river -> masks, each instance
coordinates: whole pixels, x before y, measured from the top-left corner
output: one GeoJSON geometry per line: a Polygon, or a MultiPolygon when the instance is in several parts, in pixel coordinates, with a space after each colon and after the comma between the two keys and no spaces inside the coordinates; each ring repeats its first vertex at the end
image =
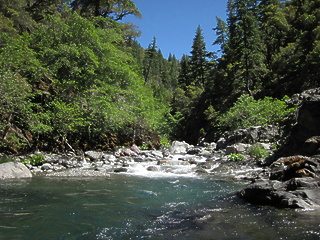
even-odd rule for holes
{"type": "Polygon", "coordinates": [[[31,179],[4,181],[0,182],[0,240],[20,240],[61,239],[65,240],[82,239],[117,239],[121,240],[134,239],[229,239],[252,239],[256,240],[279,239],[320,239],[320,225],[319,213],[314,211],[291,210],[287,209],[283,210],[267,207],[254,206],[246,203],[236,197],[235,193],[243,187],[244,183],[232,181],[225,176],[204,176],[192,174],[166,173],[158,173],[150,172],[145,176],[138,171],[133,173],[112,174],[108,177],[92,178],[79,178],[35,177],[31,179]]]}

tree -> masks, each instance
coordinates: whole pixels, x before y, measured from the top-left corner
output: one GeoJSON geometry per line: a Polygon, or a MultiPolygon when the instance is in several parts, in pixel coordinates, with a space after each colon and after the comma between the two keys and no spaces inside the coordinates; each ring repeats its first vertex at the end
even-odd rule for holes
{"type": "Polygon", "coordinates": [[[242,1],[238,0],[229,0],[228,5],[229,13],[228,17],[229,31],[229,38],[227,46],[228,64],[227,68],[228,68],[229,75],[234,81],[234,87],[242,92],[246,91],[250,96],[261,89],[261,83],[263,78],[267,71],[265,63],[264,47],[261,34],[259,27],[257,0],[246,0],[242,1]]]}
{"type": "Polygon", "coordinates": [[[208,63],[207,58],[209,55],[208,51],[206,49],[206,45],[204,39],[204,38],[200,24],[197,28],[195,36],[193,40],[192,51],[189,53],[191,53],[190,60],[190,68],[191,82],[195,84],[204,87],[204,86],[208,71],[208,63]]]}
{"type": "Polygon", "coordinates": [[[180,87],[184,89],[189,85],[191,84],[190,63],[190,58],[188,55],[184,54],[183,54],[181,59],[180,62],[180,67],[178,81],[179,88],[180,87]]]}
{"type": "Polygon", "coordinates": [[[100,16],[118,21],[123,19],[126,15],[134,15],[141,18],[141,14],[136,6],[132,0],[71,0],[71,7],[75,10],[79,10],[81,15],[86,17],[95,16],[100,16]]]}
{"type": "Polygon", "coordinates": [[[220,45],[221,49],[221,50],[224,54],[226,51],[226,46],[229,38],[229,34],[228,30],[227,23],[220,18],[218,17],[216,17],[217,22],[217,26],[214,28],[213,29],[216,33],[217,37],[213,44],[216,45],[220,45]]]}

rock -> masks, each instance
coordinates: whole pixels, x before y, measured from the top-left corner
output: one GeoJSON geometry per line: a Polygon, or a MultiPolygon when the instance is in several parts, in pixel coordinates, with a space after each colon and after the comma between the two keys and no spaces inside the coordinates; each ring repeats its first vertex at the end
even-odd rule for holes
{"type": "Polygon", "coordinates": [[[112,154],[103,154],[103,159],[105,163],[107,163],[111,164],[115,162],[116,161],[116,157],[112,154]]]}
{"type": "Polygon", "coordinates": [[[167,165],[171,166],[176,165],[175,163],[169,160],[158,160],[157,165],[167,165]]]}
{"type": "Polygon", "coordinates": [[[133,144],[130,149],[134,152],[139,155],[141,152],[141,151],[138,147],[137,145],[133,144]]]}
{"type": "Polygon", "coordinates": [[[53,166],[49,163],[45,163],[41,166],[41,170],[45,171],[52,170],[53,166]]]}
{"type": "Polygon", "coordinates": [[[250,146],[249,144],[237,143],[238,144],[234,144],[230,146],[227,146],[226,151],[226,153],[224,154],[228,155],[234,153],[236,154],[245,152],[248,148],[250,146]]]}
{"type": "Polygon", "coordinates": [[[298,105],[298,110],[291,116],[287,125],[289,127],[285,131],[286,139],[286,143],[277,151],[277,156],[289,155],[308,154],[312,154],[312,149],[307,149],[308,153],[305,152],[304,146],[306,146],[304,143],[309,139],[315,136],[320,136],[320,88],[313,89],[307,90],[299,94],[294,94],[288,104],[298,105]]]}
{"type": "Polygon", "coordinates": [[[132,157],[133,156],[137,156],[138,154],[130,149],[128,148],[124,148],[126,149],[122,149],[121,156],[128,156],[132,157]]]}
{"type": "Polygon", "coordinates": [[[320,179],[317,175],[318,171],[318,159],[299,155],[295,156],[281,158],[274,162],[270,167],[269,174],[267,174],[268,170],[265,170],[264,173],[255,178],[253,183],[248,186],[238,193],[238,196],[251,203],[263,205],[269,205],[282,208],[320,208],[320,179]],[[263,179],[263,177],[267,177],[269,175],[269,179],[263,179]]]}
{"type": "Polygon", "coordinates": [[[267,141],[271,142],[280,137],[280,130],[278,127],[271,125],[267,126],[257,126],[243,129],[239,129],[235,131],[229,132],[225,132],[218,141],[217,144],[217,149],[222,149],[227,147],[228,146],[238,143],[256,143],[262,141],[267,141]]]}
{"type": "Polygon", "coordinates": [[[190,149],[190,145],[184,141],[182,142],[178,141],[174,141],[170,147],[169,148],[169,152],[172,154],[186,154],[188,149],[189,147],[190,149]]]}
{"type": "Polygon", "coordinates": [[[312,155],[319,153],[320,147],[320,136],[314,136],[306,140],[303,144],[303,150],[305,154],[312,155]]]}
{"type": "Polygon", "coordinates": [[[146,169],[149,171],[158,171],[158,168],[155,166],[150,166],[146,169]]]}
{"type": "Polygon", "coordinates": [[[301,177],[301,178],[306,177],[315,177],[316,175],[316,169],[318,165],[316,162],[311,159],[307,157],[298,155],[299,156],[293,156],[289,157],[281,158],[275,162],[270,166],[271,170],[270,179],[273,180],[277,180],[286,181],[292,178],[301,177]]]}
{"type": "Polygon", "coordinates": [[[122,167],[114,169],[114,172],[118,173],[122,172],[126,172],[129,170],[127,168],[122,167]]]}
{"type": "Polygon", "coordinates": [[[32,177],[32,173],[31,172],[24,164],[17,162],[9,162],[1,164],[0,165],[0,179],[5,180],[3,179],[20,178],[30,178],[32,177]]]}
{"type": "Polygon", "coordinates": [[[187,154],[193,154],[191,155],[199,154],[202,150],[199,148],[192,148],[187,150],[187,154]]]}
{"type": "Polygon", "coordinates": [[[158,151],[154,150],[152,151],[151,152],[151,157],[156,158],[157,159],[165,157],[163,156],[163,152],[162,151],[158,151]]]}
{"type": "Polygon", "coordinates": [[[84,153],[86,157],[87,157],[92,161],[99,161],[103,158],[103,154],[102,152],[92,151],[87,151],[84,153]]]}
{"type": "Polygon", "coordinates": [[[288,182],[282,182],[275,180],[264,180],[257,182],[250,185],[238,193],[239,197],[243,198],[249,202],[254,204],[265,205],[269,205],[282,208],[316,208],[320,207],[319,202],[320,192],[320,188],[308,189],[292,191],[288,191],[288,182]]]}

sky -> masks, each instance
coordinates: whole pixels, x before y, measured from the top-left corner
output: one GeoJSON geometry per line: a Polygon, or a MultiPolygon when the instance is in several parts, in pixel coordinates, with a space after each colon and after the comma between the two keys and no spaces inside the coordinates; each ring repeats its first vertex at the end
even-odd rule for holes
{"type": "Polygon", "coordinates": [[[226,12],[227,0],[132,0],[136,5],[142,14],[142,19],[132,16],[126,17],[125,22],[130,22],[138,26],[143,35],[137,39],[143,48],[147,48],[155,36],[157,40],[157,47],[161,50],[164,57],[167,58],[171,52],[180,60],[183,54],[190,54],[194,36],[198,25],[200,25],[202,29],[208,51],[217,51],[220,46],[212,46],[212,44],[216,38],[215,31],[211,30],[216,26],[216,16],[217,16],[224,20],[226,19],[226,12]]]}

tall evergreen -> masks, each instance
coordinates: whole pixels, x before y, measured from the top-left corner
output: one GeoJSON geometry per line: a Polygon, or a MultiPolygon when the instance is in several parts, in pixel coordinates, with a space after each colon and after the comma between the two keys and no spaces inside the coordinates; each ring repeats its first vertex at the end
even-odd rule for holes
{"type": "Polygon", "coordinates": [[[262,80],[267,71],[265,64],[265,58],[264,51],[265,47],[263,43],[261,33],[259,28],[258,9],[257,0],[229,0],[228,4],[229,14],[228,12],[229,35],[229,39],[227,45],[228,64],[227,69],[229,77],[229,81],[233,81],[233,86],[236,91],[244,93],[245,92],[251,95],[260,90],[261,90],[261,86],[262,80]]]}
{"type": "Polygon", "coordinates": [[[189,53],[191,53],[190,60],[190,72],[191,82],[199,86],[204,86],[208,71],[208,62],[207,58],[209,55],[208,51],[206,49],[206,44],[204,40],[204,38],[200,24],[197,28],[195,36],[193,40],[192,51],[189,53]]]}

